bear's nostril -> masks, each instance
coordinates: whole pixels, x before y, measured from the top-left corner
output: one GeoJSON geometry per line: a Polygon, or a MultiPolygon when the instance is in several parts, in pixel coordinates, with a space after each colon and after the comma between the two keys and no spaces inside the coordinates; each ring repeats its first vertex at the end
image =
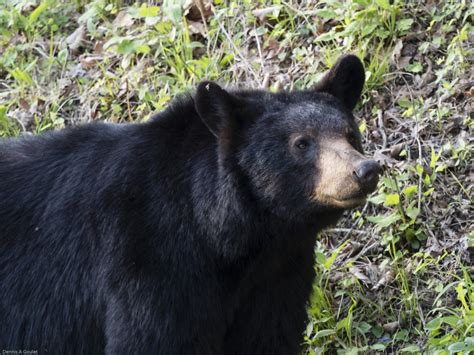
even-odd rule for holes
{"type": "Polygon", "coordinates": [[[375,185],[378,181],[378,176],[382,170],[380,166],[376,161],[372,160],[368,160],[361,163],[356,169],[353,173],[355,177],[359,182],[360,184],[365,185],[371,185],[369,186],[375,185]]]}

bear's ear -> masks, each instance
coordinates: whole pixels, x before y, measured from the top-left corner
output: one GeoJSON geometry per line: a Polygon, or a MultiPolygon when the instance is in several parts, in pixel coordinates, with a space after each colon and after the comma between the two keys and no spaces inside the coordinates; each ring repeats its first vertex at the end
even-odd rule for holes
{"type": "Polygon", "coordinates": [[[208,81],[204,81],[198,85],[194,100],[196,110],[203,122],[214,136],[218,137],[220,131],[230,123],[233,109],[233,100],[230,94],[215,83],[208,81]]]}
{"type": "Polygon", "coordinates": [[[326,92],[338,98],[348,109],[352,111],[360,97],[365,79],[365,73],[363,65],[358,57],[354,55],[347,55],[340,57],[336,63],[324,77],[315,89],[321,92],[326,92]]]}

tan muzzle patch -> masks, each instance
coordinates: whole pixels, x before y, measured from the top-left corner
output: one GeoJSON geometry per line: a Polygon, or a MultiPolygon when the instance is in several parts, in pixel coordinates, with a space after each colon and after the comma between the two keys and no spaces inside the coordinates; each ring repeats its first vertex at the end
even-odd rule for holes
{"type": "Polygon", "coordinates": [[[362,161],[367,159],[362,154],[355,149],[343,138],[329,138],[320,142],[318,160],[316,163],[319,173],[316,178],[315,187],[311,198],[320,203],[331,206],[341,208],[350,208],[362,204],[365,200],[365,195],[354,176],[355,167],[362,161]]]}

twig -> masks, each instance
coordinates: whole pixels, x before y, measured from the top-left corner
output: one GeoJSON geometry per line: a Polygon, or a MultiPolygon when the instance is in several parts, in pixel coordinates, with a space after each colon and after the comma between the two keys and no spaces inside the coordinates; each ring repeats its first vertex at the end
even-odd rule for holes
{"type": "Polygon", "coordinates": [[[194,0],[195,3],[199,11],[206,34],[207,36],[208,32],[208,29],[206,20],[204,12],[204,5],[202,0],[194,0]]]}
{"type": "Polygon", "coordinates": [[[361,212],[359,217],[354,222],[351,227],[347,232],[344,237],[345,240],[350,234],[351,234],[355,227],[359,222],[364,215],[368,207],[368,203],[366,202],[361,212]]]}
{"type": "Polygon", "coordinates": [[[263,71],[264,73],[265,71],[265,65],[263,56],[262,52],[259,38],[256,31],[255,24],[254,27],[254,33],[256,42],[259,55],[261,63],[261,67],[263,71]]]}
{"type": "Polygon", "coordinates": [[[362,249],[359,253],[352,257],[348,258],[345,262],[346,263],[350,262],[354,262],[360,258],[361,256],[365,254],[370,250],[380,245],[380,242],[382,238],[379,238],[367,246],[362,249]]]}
{"type": "Polygon", "coordinates": [[[248,61],[243,55],[235,44],[228,32],[225,29],[219,21],[218,25],[221,30],[227,38],[238,55],[241,59],[246,65],[248,69],[252,74],[257,82],[258,80],[258,75],[253,69],[248,61]]]}
{"type": "Polygon", "coordinates": [[[129,90],[128,80],[127,78],[125,82],[126,84],[126,95],[127,111],[130,123],[131,122],[133,122],[133,118],[131,112],[131,107],[130,103],[129,90]]]}
{"type": "Polygon", "coordinates": [[[383,113],[381,109],[377,110],[377,123],[379,127],[379,130],[381,134],[382,138],[382,149],[386,149],[387,147],[387,136],[385,131],[385,127],[383,117],[383,113]]]}
{"type": "Polygon", "coordinates": [[[372,233],[362,230],[360,230],[348,228],[333,228],[328,230],[329,233],[333,232],[334,233],[351,233],[366,234],[370,234],[372,233]]]}
{"type": "MultiPolygon", "coordinates": [[[[410,96],[410,99],[412,103],[412,107],[414,112],[416,112],[415,116],[415,122],[414,137],[417,143],[418,149],[418,156],[417,163],[422,165],[422,149],[421,142],[419,136],[419,119],[417,110],[415,108],[414,101],[413,92],[410,86],[403,75],[400,76],[404,82],[410,96]]],[[[422,195],[423,179],[422,174],[419,174],[418,183],[418,196],[417,207],[420,212],[421,210],[421,203],[422,195]]]]}

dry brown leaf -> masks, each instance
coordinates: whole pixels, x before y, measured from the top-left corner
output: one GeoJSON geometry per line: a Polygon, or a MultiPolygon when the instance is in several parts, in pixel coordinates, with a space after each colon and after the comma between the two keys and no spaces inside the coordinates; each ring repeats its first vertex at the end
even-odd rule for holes
{"type": "Polygon", "coordinates": [[[28,111],[30,109],[30,105],[29,105],[28,101],[23,98],[21,98],[20,97],[19,102],[20,107],[26,111],[28,111]]]}
{"type": "Polygon", "coordinates": [[[393,279],[394,274],[392,270],[386,270],[388,271],[383,272],[382,276],[374,287],[372,287],[372,290],[376,290],[392,281],[393,279]]]}
{"type": "Polygon", "coordinates": [[[376,151],[373,157],[380,165],[389,167],[393,166],[393,164],[397,161],[395,161],[390,157],[380,151],[376,151]]]}
{"type": "Polygon", "coordinates": [[[276,11],[281,7],[277,6],[271,6],[273,7],[268,7],[260,9],[256,9],[252,11],[252,14],[261,20],[262,20],[266,17],[265,16],[276,11]]]}
{"type": "Polygon", "coordinates": [[[390,157],[394,158],[398,158],[400,153],[402,150],[405,144],[404,143],[400,143],[395,145],[394,144],[391,148],[390,146],[390,157]]]}
{"type": "Polygon", "coordinates": [[[97,62],[103,57],[96,56],[92,56],[88,57],[84,55],[79,56],[79,60],[81,64],[82,67],[86,69],[94,68],[97,64],[97,62]]]}
{"type": "Polygon", "coordinates": [[[85,43],[86,39],[86,30],[84,26],[79,26],[73,33],[67,37],[66,42],[71,50],[76,53],[85,43]]]}
{"type": "Polygon", "coordinates": [[[213,13],[212,0],[187,0],[183,7],[183,14],[188,20],[197,21],[207,20],[213,13]]]}
{"type": "Polygon", "coordinates": [[[398,65],[400,57],[401,57],[401,52],[403,48],[403,41],[400,39],[398,39],[395,45],[390,58],[392,64],[398,67],[399,69],[399,65],[398,65]]]}
{"type": "Polygon", "coordinates": [[[206,28],[202,22],[197,21],[187,20],[188,24],[188,27],[190,34],[199,34],[203,36],[204,38],[206,35],[206,28]]]}
{"type": "Polygon", "coordinates": [[[134,24],[134,20],[133,19],[127,11],[120,11],[117,15],[113,22],[113,25],[116,27],[130,27],[134,24]]]}
{"type": "Polygon", "coordinates": [[[400,325],[401,324],[397,321],[393,321],[395,322],[390,322],[383,325],[383,329],[389,333],[391,334],[395,332],[395,331],[399,329],[400,325]]]}
{"type": "Polygon", "coordinates": [[[22,15],[23,14],[24,15],[31,12],[36,8],[37,8],[39,4],[36,3],[36,1],[28,1],[24,3],[23,4],[20,11],[22,15]]]}
{"type": "Polygon", "coordinates": [[[468,90],[466,91],[466,95],[472,98],[473,96],[474,98],[474,86],[473,86],[468,90]]]}
{"type": "Polygon", "coordinates": [[[103,49],[104,45],[106,42],[106,40],[99,40],[94,43],[94,45],[93,50],[95,54],[100,55],[103,53],[103,49]]]}
{"type": "Polygon", "coordinates": [[[409,65],[412,58],[411,56],[401,56],[398,62],[397,68],[402,69],[406,68],[409,65]]]}
{"type": "Polygon", "coordinates": [[[366,284],[369,284],[370,282],[369,278],[365,275],[359,267],[353,266],[348,270],[358,279],[366,284]]]}

